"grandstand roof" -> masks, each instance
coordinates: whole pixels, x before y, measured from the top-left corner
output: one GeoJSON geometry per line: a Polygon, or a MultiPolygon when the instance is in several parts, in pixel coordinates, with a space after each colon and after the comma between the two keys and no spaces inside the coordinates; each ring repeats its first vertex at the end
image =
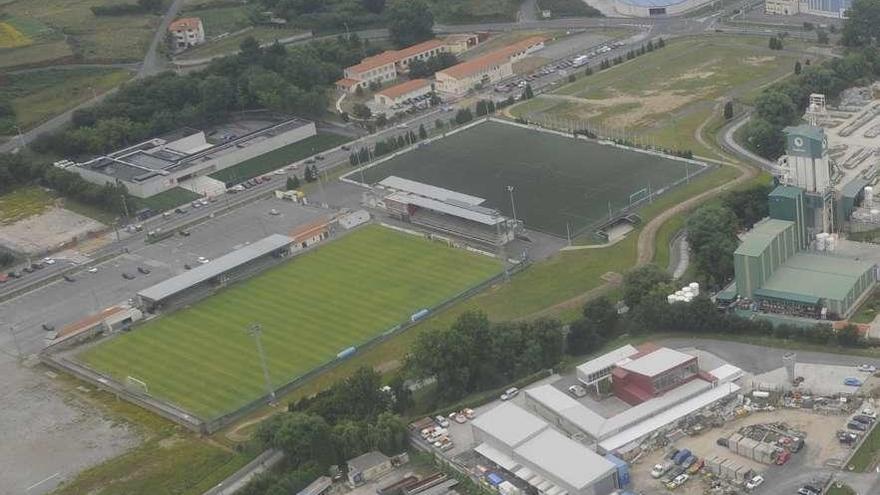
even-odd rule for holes
{"type": "Polygon", "coordinates": [[[490,209],[463,203],[455,204],[403,192],[397,192],[387,196],[389,200],[395,201],[400,203],[412,205],[459,218],[487,225],[494,226],[502,223],[507,219],[495,211],[490,209]]]}
{"type": "Polygon", "coordinates": [[[794,300],[814,304],[818,298],[840,301],[844,300],[862,275],[874,267],[871,263],[834,256],[805,253],[799,253],[786,260],[763,285],[756,293],[760,296],[794,300]]]}
{"type": "Polygon", "coordinates": [[[291,244],[293,241],[290,237],[274,234],[244,247],[231,252],[214,260],[138,292],[139,297],[153,301],[160,301],[172,296],[253,260],[291,244]]]}
{"type": "Polygon", "coordinates": [[[451,199],[463,203],[473,205],[479,205],[486,201],[485,199],[478,197],[415,181],[394,176],[389,176],[379,182],[381,186],[398,191],[410,193],[440,201],[447,201],[451,199]]]}
{"type": "Polygon", "coordinates": [[[754,225],[753,229],[744,236],[740,245],[734,254],[750,256],[760,256],[774,240],[778,236],[787,229],[793,226],[793,222],[784,220],[772,219],[766,219],[754,225]]]}

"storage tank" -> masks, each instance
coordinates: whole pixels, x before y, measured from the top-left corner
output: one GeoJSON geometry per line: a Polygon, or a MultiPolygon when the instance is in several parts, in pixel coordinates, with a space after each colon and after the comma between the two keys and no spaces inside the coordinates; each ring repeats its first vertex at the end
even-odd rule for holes
{"type": "Polygon", "coordinates": [[[864,189],[864,199],[863,203],[867,206],[871,206],[873,203],[873,187],[871,186],[866,186],[864,189]]]}
{"type": "Polygon", "coordinates": [[[667,296],[667,301],[669,304],[673,304],[676,302],[677,302],[676,296],[673,294],[671,294],[667,296]]]}
{"type": "Polygon", "coordinates": [[[694,294],[695,295],[699,295],[699,283],[695,282],[693,282],[689,284],[689,287],[694,294]]]}
{"type": "Polygon", "coordinates": [[[782,359],[787,375],[789,383],[794,383],[795,375],[796,353],[792,352],[787,352],[789,353],[784,354],[782,359]]]}

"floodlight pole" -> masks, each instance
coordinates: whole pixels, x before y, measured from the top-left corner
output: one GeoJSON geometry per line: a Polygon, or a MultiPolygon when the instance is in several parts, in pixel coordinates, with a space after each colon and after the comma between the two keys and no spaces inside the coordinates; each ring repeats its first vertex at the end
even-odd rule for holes
{"type": "Polygon", "coordinates": [[[515,187],[511,185],[507,185],[507,191],[509,192],[512,210],[513,217],[515,228],[518,223],[514,197],[513,191],[514,192],[515,187]]]}
{"type": "Polygon", "coordinates": [[[273,406],[276,402],[276,395],[271,383],[267,364],[264,351],[261,340],[262,326],[257,323],[253,323],[246,331],[254,338],[259,356],[264,377],[269,395],[269,403],[273,406]]]}

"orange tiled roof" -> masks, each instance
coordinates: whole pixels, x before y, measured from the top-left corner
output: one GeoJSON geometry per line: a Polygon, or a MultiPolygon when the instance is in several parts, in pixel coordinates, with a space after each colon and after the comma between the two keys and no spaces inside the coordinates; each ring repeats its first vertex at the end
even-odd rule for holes
{"type": "Polygon", "coordinates": [[[357,73],[361,73],[386,65],[397,62],[406,58],[440,47],[445,46],[445,42],[438,39],[433,39],[399,50],[386,51],[371,57],[364,58],[359,64],[346,68],[349,70],[357,73]]]}
{"type": "Polygon", "coordinates": [[[392,99],[396,98],[400,96],[414,91],[430,85],[430,81],[423,79],[413,79],[400,84],[394,85],[376,93],[378,95],[382,95],[392,99]]]}
{"type": "Polygon", "coordinates": [[[184,29],[198,29],[198,27],[202,22],[200,18],[196,17],[187,17],[178,19],[170,23],[169,28],[170,31],[174,31],[184,29]]]}
{"type": "Polygon", "coordinates": [[[512,55],[529,47],[544,41],[546,38],[539,36],[534,36],[504,47],[468,61],[464,62],[438,72],[457,79],[469,76],[494,65],[501,64],[509,60],[512,55]]]}
{"type": "Polygon", "coordinates": [[[348,78],[344,78],[337,81],[335,82],[336,86],[345,87],[351,87],[359,83],[360,81],[354,79],[348,78]]]}

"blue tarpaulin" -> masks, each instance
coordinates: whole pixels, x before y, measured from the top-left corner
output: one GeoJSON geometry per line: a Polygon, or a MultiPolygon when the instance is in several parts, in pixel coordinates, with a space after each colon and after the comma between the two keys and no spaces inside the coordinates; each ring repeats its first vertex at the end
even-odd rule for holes
{"type": "Polygon", "coordinates": [[[504,480],[502,477],[495,473],[489,473],[487,477],[487,478],[489,482],[492,486],[496,486],[502,483],[504,480]]]}

